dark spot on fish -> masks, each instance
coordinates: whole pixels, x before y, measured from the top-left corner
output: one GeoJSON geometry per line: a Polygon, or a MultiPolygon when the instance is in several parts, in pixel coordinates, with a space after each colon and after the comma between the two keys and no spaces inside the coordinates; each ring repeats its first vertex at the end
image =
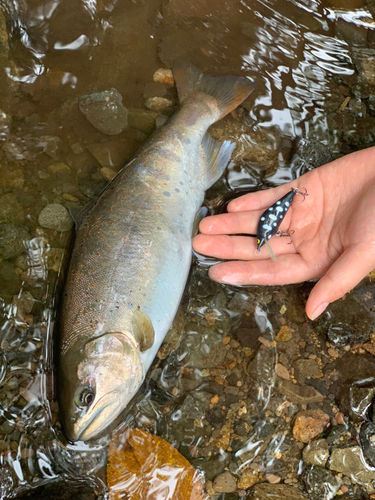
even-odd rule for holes
{"type": "Polygon", "coordinates": [[[170,177],[167,173],[165,176],[166,180],[170,180],[170,177]]]}
{"type": "Polygon", "coordinates": [[[181,180],[180,183],[181,186],[184,185],[184,184],[181,180]]]}
{"type": "Polygon", "coordinates": [[[157,225],[157,230],[161,230],[162,229],[158,226],[157,225]]]}
{"type": "Polygon", "coordinates": [[[170,192],[166,191],[164,191],[163,194],[165,196],[170,197],[170,192]]]}
{"type": "Polygon", "coordinates": [[[185,139],[185,144],[190,144],[191,142],[192,141],[188,138],[185,139]]]}
{"type": "Polygon", "coordinates": [[[178,193],[181,191],[177,188],[175,188],[175,191],[178,193]]]}

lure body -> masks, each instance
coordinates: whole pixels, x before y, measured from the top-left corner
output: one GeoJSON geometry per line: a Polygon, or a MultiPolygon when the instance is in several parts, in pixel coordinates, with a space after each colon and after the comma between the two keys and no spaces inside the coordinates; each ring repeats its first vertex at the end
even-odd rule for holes
{"type": "Polygon", "coordinates": [[[298,194],[307,195],[307,193],[302,193],[296,188],[291,188],[291,191],[281,198],[263,213],[260,219],[257,230],[257,251],[273,236],[279,231],[279,227],[291,205],[297,193],[298,194]]]}

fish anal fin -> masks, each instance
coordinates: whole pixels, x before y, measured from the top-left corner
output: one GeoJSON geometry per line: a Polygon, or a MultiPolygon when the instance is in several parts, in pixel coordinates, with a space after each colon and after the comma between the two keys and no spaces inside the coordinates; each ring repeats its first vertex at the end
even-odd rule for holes
{"type": "Polygon", "coordinates": [[[236,146],[237,145],[227,140],[223,142],[219,142],[215,140],[207,133],[203,136],[202,145],[204,161],[206,166],[206,177],[205,190],[212,186],[222,175],[230,160],[232,153],[236,146]]]}

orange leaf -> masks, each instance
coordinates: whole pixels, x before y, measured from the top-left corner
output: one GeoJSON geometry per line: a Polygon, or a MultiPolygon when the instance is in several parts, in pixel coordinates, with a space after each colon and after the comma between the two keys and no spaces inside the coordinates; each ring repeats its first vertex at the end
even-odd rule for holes
{"type": "Polygon", "coordinates": [[[174,448],[166,441],[141,429],[128,429],[124,432],[119,432],[114,435],[109,447],[108,458],[107,480],[110,500],[208,500],[198,474],[188,461],[174,448]]]}

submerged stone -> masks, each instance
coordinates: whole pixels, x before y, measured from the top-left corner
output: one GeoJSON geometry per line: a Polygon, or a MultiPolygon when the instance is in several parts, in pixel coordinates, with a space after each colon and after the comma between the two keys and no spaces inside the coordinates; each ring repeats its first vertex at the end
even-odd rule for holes
{"type": "Polygon", "coordinates": [[[115,89],[111,89],[104,91],[81,96],[79,99],[79,108],[86,118],[93,126],[106,135],[119,135],[128,125],[128,112],[122,102],[122,95],[115,89]]]}
{"type": "Polygon", "coordinates": [[[52,229],[63,232],[69,231],[73,226],[73,221],[67,209],[63,205],[56,203],[51,204],[43,208],[39,215],[38,219],[38,223],[43,227],[48,229],[52,229]]]}
{"type": "Polygon", "coordinates": [[[24,249],[24,241],[29,239],[30,235],[26,228],[18,226],[11,224],[5,223],[0,225],[0,258],[9,259],[17,257],[23,253],[24,249]]]}

